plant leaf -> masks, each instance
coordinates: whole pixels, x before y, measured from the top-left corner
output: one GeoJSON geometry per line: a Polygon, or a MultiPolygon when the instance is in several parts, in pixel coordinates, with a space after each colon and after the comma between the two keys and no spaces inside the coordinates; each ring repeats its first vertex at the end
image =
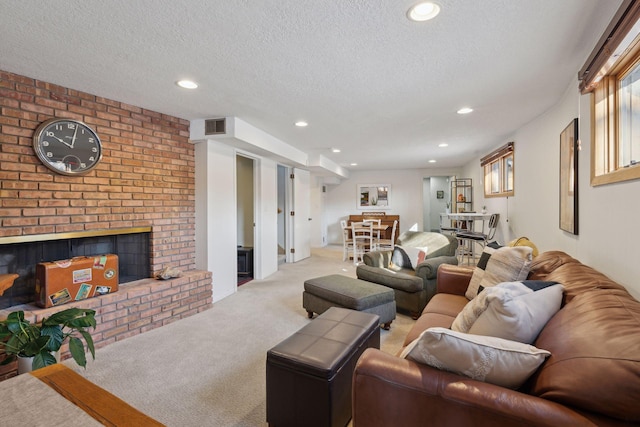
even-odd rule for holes
{"type": "Polygon", "coordinates": [[[78,332],[83,336],[87,344],[87,346],[91,353],[94,360],[95,360],[95,352],[94,343],[92,337],[89,332],[88,332],[84,330],[79,330],[78,332]]]}
{"type": "Polygon", "coordinates": [[[57,363],[55,358],[49,351],[43,350],[34,356],[32,365],[32,369],[34,370],[57,363]]]}
{"type": "Polygon", "coordinates": [[[95,313],[95,310],[72,307],[59,312],[55,313],[48,318],[43,319],[42,325],[53,325],[57,324],[64,325],[70,325],[69,321],[71,322],[78,318],[83,318],[83,316],[94,317],[95,313]]]}
{"type": "Polygon", "coordinates": [[[0,361],[0,366],[6,365],[12,362],[16,359],[16,356],[14,355],[7,355],[4,360],[3,359],[1,363],[0,361]]]}
{"type": "Polygon", "coordinates": [[[43,326],[41,329],[41,335],[49,337],[47,345],[47,351],[58,351],[60,348],[64,339],[64,335],[62,329],[58,324],[54,326],[43,326]]]}
{"type": "Polygon", "coordinates": [[[23,322],[24,320],[24,312],[20,310],[21,311],[15,311],[10,313],[7,317],[7,321],[16,323],[17,322],[23,322]]]}
{"type": "Polygon", "coordinates": [[[47,344],[50,338],[46,336],[41,336],[34,340],[30,341],[23,345],[20,351],[20,355],[30,357],[35,356],[42,351],[46,349],[47,344]]]}
{"type": "Polygon", "coordinates": [[[72,356],[75,361],[78,365],[82,367],[86,367],[86,357],[84,347],[81,340],[76,337],[70,337],[69,342],[69,349],[72,356]]]}

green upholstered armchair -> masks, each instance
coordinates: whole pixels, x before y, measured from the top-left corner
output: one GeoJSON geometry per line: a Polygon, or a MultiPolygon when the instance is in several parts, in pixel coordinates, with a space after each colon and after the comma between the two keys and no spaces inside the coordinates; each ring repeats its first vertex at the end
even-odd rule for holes
{"type": "Polygon", "coordinates": [[[405,231],[398,238],[396,244],[405,247],[427,247],[425,260],[412,269],[412,264],[407,265],[407,260],[395,251],[374,251],[364,254],[363,259],[364,264],[357,266],[356,273],[358,278],[392,288],[395,294],[396,307],[407,311],[415,319],[419,317],[427,303],[436,292],[436,285],[437,271],[440,264],[459,264],[456,255],[458,242],[455,237],[435,232],[425,232],[405,231]]]}

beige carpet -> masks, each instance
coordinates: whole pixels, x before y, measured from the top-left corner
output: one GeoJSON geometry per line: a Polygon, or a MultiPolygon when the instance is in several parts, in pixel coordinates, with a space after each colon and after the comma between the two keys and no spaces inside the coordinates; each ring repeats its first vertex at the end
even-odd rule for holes
{"type": "MultiPolygon", "coordinates": [[[[110,345],[97,351],[96,358],[84,371],[69,361],[63,362],[91,381],[108,390],[148,415],[169,426],[266,426],[265,370],[266,351],[309,322],[301,304],[304,279],[330,274],[340,274],[355,277],[355,268],[351,262],[342,262],[342,246],[314,249],[310,258],[294,264],[282,264],[279,271],[265,280],[254,280],[240,287],[236,293],[216,303],[210,310],[152,331],[110,345]]],[[[389,331],[381,330],[382,350],[394,354],[399,350],[406,334],[413,323],[410,317],[398,314],[389,331]]]]}

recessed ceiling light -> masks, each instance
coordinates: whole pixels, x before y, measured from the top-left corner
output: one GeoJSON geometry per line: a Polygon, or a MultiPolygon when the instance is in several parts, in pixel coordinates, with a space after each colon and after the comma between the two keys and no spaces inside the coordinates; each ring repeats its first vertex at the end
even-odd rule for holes
{"type": "Polygon", "coordinates": [[[415,5],[408,10],[407,15],[410,20],[419,22],[426,21],[432,19],[438,15],[440,11],[440,6],[434,3],[430,2],[422,2],[415,5]]]}
{"type": "Polygon", "coordinates": [[[341,150],[337,148],[333,148],[332,151],[334,153],[340,153],[341,151],[341,150]]]}
{"type": "Polygon", "coordinates": [[[437,146],[443,148],[445,147],[448,147],[448,144],[446,143],[442,143],[437,146]]]}
{"type": "Polygon", "coordinates": [[[355,163],[351,163],[350,166],[356,166],[359,164],[355,163]]]}
{"type": "Polygon", "coordinates": [[[474,109],[467,107],[465,107],[460,109],[456,112],[459,114],[468,114],[472,112],[473,110],[474,109]]]}
{"type": "Polygon", "coordinates": [[[429,163],[436,163],[436,160],[432,159],[427,162],[429,163]]]}
{"type": "Polygon", "coordinates": [[[190,89],[194,89],[198,87],[198,84],[192,81],[188,80],[181,80],[175,83],[182,88],[190,89]]]}
{"type": "Polygon", "coordinates": [[[308,126],[308,123],[305,121],[297,121],[295,124],[295,126],[300,127],[304,127],[308,126]]]}

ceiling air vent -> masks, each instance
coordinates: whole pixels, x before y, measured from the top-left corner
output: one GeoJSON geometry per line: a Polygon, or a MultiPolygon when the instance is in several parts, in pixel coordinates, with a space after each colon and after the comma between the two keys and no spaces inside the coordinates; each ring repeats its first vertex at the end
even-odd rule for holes
{"type": "Polygon", "coordinates": [[[205,120],[205,135],[212,135],[225,134],[226,130],[226,118],[219,118],[217,119],[211,119],[205,120]]]}

